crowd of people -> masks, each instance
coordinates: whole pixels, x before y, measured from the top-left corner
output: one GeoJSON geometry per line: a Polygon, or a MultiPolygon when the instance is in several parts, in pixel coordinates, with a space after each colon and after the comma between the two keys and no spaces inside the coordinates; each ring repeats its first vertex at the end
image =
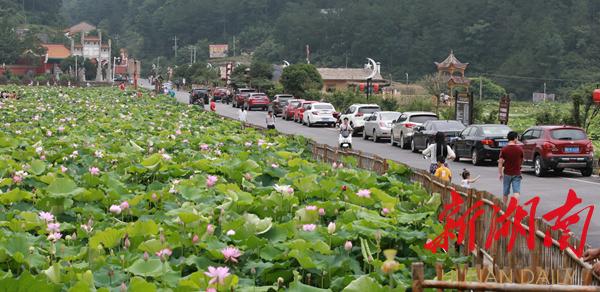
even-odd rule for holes
{"type": "Polygon", "coordinates": [[[18,99],[19,97],[15,91],[10,92],[8,91],[0,91],[0,98],[5,99],[18,99]]]}

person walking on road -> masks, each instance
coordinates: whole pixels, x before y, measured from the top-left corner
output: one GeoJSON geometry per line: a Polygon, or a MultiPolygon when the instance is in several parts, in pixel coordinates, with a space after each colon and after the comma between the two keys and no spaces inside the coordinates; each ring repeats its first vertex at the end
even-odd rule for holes
{"type": "Polygon", "coordinates": [[[241,124],[241,128],[244,129],[247,121],[247,112],[244,107],[243,107],[238,110],[238,117],[241,124]]]}
{"type": "Polygon", "coordinates": [[[272,111],[268,111],[267,118],[266,116],[266,121],[267,129],[275,129],[275,118],[272,111]]]}
{"type": "Polygon", "coordinates": [[[513,196],[517,199],[520,195],[520,190],[522,178],[521,173],[521,167],[523,160],[523,151],[520,145],[517,144],[518,134],[517,132],[512,131],[508,133],[507,137],[509,141],[507,146],[506,146],[501,150],[498,162],[499,179],[503,182],[503,203],[506,205],[508,197],[511,193],[511,189],[512,187],[513,196]]]}
{"type": "Polygon", "coordinates": [[[211,98],[210,103],[210,109],[212,112],[216,112],[216,103],[214,99],[215,98],[211,98]]]}
{"type": "MultiPolygon", "coordinates": [[[[435,136],[435,143],[430,145],[422,152],[425,159],[429,158],[430,162],[430,166],[429,170],[431,175],[435,174],[438,167],[438,163],[437,159],[440,155],[442,157],[446,160],[452,160],[456,157],[454,152],[451,148],[446,142],[446,135],[442,132],[438,132],[435,136]]],[[[447,162],[443,164],[447,167],[447,162]]]]}

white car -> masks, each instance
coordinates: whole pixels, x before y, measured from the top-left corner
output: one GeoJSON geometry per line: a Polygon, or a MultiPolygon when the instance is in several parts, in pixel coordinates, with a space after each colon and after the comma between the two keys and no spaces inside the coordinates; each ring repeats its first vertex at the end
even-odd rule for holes
{"type": "Polygon", "coordinates": [[[415,127],[423,125],[426,121],[433,120],[438,120],[437,114],[430,112],[404,112],[393,124],[391,132],[390,143],[394,147],[397,143],[402,149],[407,149],[411,143],[414,132],[415,127]]]}
{"type": "Polygon", "coordinates": [[[310,127],[317,124],[326,125],[334,127],[336,123],[336,120],[333,115],[336,109],[329,103],[318,103],[306,104],[307,107],[303,114],[302,123],[310,127]]]}
{"type": "Polygon", "coordinates": [[[393,111],[382,111],[376,113],[365,119],[363,134],[363,139],[367,139],[371,136],[374,142],[378,142],[382,138],[390,138],[391,134],[392,123],[400,117],[401,113],[393,111]]]}
{"type": "Polygon", "coordinates": [[[364,119],[372,115],[373,113],[381,111],[379,105],[375,104],[352,104],[346,111],[341,114],[339,120],[341,124],[345,118],[348,118],[349,123],[354,130],[353,134],[357,134],[362,132],[364,127],[365,122],[364,119]]]}

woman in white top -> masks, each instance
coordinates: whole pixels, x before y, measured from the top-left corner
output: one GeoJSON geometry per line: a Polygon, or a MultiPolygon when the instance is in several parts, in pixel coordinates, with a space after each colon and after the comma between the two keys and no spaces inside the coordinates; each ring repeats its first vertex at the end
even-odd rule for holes
{"type": "Polygon", "coordinates": [[[445,157],[446,161],[455,159],[455,154],[449,145],[446,144],[446,135],[442,132],[438,132],[435,137],[435,143],[430,145],[421,153],[430,160],[430,173],[434,174],[437,169],[437,157],[440,156],[445,157]]]}
{"type": "Polygon", "coordinates": [[[241,126],[243,130],[247,121],[247,112],[244,107],[243,107],[239,109],[238,114],[239,121],[241,122],[241,126]]]}
{"type": "Polygon", "coordinates": [[[267,116],[265,120],[266,121],[267,129],[272,130],[270,129],[275,129],[275,119],[273,115],[273,112],[269,110],[267,116]]]}

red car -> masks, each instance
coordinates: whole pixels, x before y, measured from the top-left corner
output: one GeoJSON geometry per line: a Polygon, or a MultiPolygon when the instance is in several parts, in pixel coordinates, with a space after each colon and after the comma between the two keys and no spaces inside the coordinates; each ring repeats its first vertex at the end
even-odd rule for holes
{"type": "Polygon", "coordinates": [[[222,101],[226,99],[227,95],[227,89],[225,88],[215,88],[212,93],[213,97],[216,100],[214,101],[220,100],[222,101]]]}
{"type": "Polygon", "coordinates": [[[261,109],[266,111],[269,107],[270,103],[270,99],[269,98],[266,94],[262,93],[251,93],[247,95],[246,100],[247,110],[251,110],[253,108],[261,108],[261,109]]]}
{"type": "Polygon", "coordinates": [[[239,88],[241,89],[237,89],[234,97],[232,102],[232,106],[234,107],[241,108],[244,104],[246,95],[250,93],[253,93],[257,91],[255,89],[247,88],[239,88]]]}
{"type": "Polygon", "coordinates": [[[290,120],[294,118],[294,115],[295,109],[305,100],[301,99],[292,99],[288,101],[288,102],[284,109],[283,108],[282,118],[286,120],[290,120]]]}
{"type": "Polygon", "coordinates": [[[294,114],[294,121],[298,123],[302,123],[303,119],[303,114],[306,109],[307,109],[307,105],[318,102],[316,101],[304,101],[295,109],[294,114]]]}
{"type": "Polygon", "coordinates": [[[593,145],[583,129],[577,127],[567,126],[537,126],[528,129],[523,134],[520,139],[523,145],[524,157],[524,165],[533,166],[536,176],[544,176],[551,169],[558,173],[562,172],[564,168],[576,169],[580,171],[582,175],[587,177],[592,175],[593,171],[593,145]]]}

